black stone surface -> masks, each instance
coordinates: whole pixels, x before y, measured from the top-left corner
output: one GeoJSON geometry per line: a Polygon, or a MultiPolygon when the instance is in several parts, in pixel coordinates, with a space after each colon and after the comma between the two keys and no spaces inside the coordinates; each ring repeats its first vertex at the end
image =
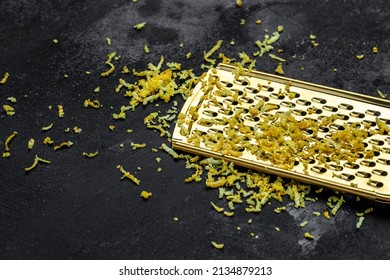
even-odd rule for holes
{"type": "MultiPolygon", "coordinates": [[[[19,133],[10,145],[12,156],[0,159],[0,259],[390,259],[389,231],[390,227],[389,207],[365,200],[358,202],[351,196],[338,213],[329,220],[314,216],[311,212],[328,210],[326,203],[332,192],[317,194],[318,202],[308,202],[306,208],[294,208],[287,196],[281,205],[275,200],[257,215],[245,213],[244,206],[237,208],[235,216],[229,219],[210,208],[210,201],[218,201],[218,192],[206,188],[204,182],[187,184],[182,181],[191,174],[182,161],[176,161],[163,152],[153,153],[151,147],[158,148],[165,140],[157,132],[144,128],[143,119],[150,111],[170,109],[172,103],[140,107],[123,121],[116,121],[110,116],[128,101],[114,90],[122,74],[117,71],[105,80],[99,73],[108,69],[104,63],[109,52],[115,51],[122,56],[115,65],[143,70],[149,62],[157,64],[162,54],[169,61],[181,62],[185,69],[193,68],[198,75],[202,74],[203,52],[209,50],[220,38],[225,41],[220,51],[231,57],[237,57],[242,50],[250,54],[256,50],[255,41],[263,38],[267,28],[271,34],[281,24],[285,29],[275,47],[283,50],[285,76],[293,78],[376,96],[378,89],[390,93],[390,12],[387,1],[297,1],[244,1],[243,8],[237,8],[233,0],[163,1],[140,0],[137,4],[129,0],[113,1],[47,1],[2,0],[0,4],[0,76],[10,73],[8,82],[0,87],[0,105],[8,104],[7,97],[16,96],[16,115],[9,117],[0,111],[0,143],[3,150],[5,140],[14,130],[19,133]],[[74,142],[73,148],[55,151],[41,143],[46,135],[56,140],[74,142]],[[140,187],[120,178],[118,164],[135,173],[141,181],[140,187]],[[25,173],[24,168],[32,163],[35,154],[52,161],[51,165],[41,165],[31,173],[25,173]],[[97,97],[104,106],[98,110],[83,108],[84,99],[97,97]],[[357,214],[370,207],[375,208],[366,218],[361,229],[356,230],[357,214]],[[143,201],[139,196],[141,189],[154,193],[150,201],[143,201]],[[100,151],[99,157],[89,159],[82,156],[82,151],[100,151]],[[147,148],[132,151],[130,142],[147,143],[147,148]],[[56,109],[57,104],[64,104],[65,118],[58,119],[56,109]],[[209,244],[213,240],[226,244],[224,250],[217,250],[209,244]],[[309,34],[316,34],[319,46],[315,48],[310,43],[309,34]],[[82,133],[64,133],[65,128],[82,127],[82,133]],[[133,25],[144,21],[148,23],[142,31],[133,30],[133,25]],[[27,151],[27,141],[33,137],[37,142],[32,151],[27,151]],[[272,209],[285,204],[288,210],[278,215],[272,209]],[[313,241],[303,238],[304,231],[309,231],[316,236],[313,241]],[[40,128],[54,122],[54,128],[43,133],[40,128]],[[304,220],[310,221],[304,230],[298,225],[304,220]],[[143,52],[144,43],[150,47],[150,55],[143,52]],[[364,60],[356,60],[357,54],[365,54],[364,60]],[[117,127],[113,132],[107,128],[112,123],[117,127]],[[194,55],[188,61],[185,56],[189,51],[194,55]],[[101,89],[99,94],[92,92],[98,85],[101,89]],[[378,54],[371,53],[374,46],[378,47],[378,54]],[[263,20],[261,25],[254,24],[257,19],[263,20]],[[106,41],[107,36],[113,41],[110,46],[106,41]],[[155,159],[158,155],[162,160],[159,165],[155,159]],[[240,26],[241,18],[247,21],[240,26]]],[[[256,69],[273,73],[278,62],[265,56],[257,60],[256,69]]],[[[180,107],[184,101],[177,97],[180,107]]]]}

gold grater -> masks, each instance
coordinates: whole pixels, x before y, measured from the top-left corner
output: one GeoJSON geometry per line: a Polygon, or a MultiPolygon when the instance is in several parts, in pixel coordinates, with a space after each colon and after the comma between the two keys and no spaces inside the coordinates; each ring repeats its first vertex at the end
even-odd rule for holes
{"type": "Polygon", "coordinates": [[[173,148],[209,157],[225,159],[239,165],[267,173],[273,174],[311,184],[330,188],[337,191],[346,192],[385,203],[390,203],[390,101],[382,99],[256,71],[245,71],[238,76],[234,66],[221,64],[216,68],[210,69],[197,85],[183,107],[174,131],[172,141],[173,148]],[[292,160],[291,153],[296,154],[296,158],[292,160]],[[273,136],[274,131],[283,133],[273,136]],[[287,127],[284,135],[282,127],[287,127]]]}

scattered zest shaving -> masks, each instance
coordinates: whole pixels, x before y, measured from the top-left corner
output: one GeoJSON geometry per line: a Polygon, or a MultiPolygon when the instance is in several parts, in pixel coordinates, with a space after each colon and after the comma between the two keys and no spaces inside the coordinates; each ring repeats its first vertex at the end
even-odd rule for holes
{"type": "Polygon", "coordinates": [[[48,164],[52,163],[48,160],[41,158],[36,155],[33,163],[30,167],[26,167],[25,170],[25,172],[28,172],[34,169],[38,164],[39,163],[44,163],[48,164]]]}
{"type": "Polygon", "coordinates": [[[274,212],[278,214],[281,213],[281,212],[286,210],[286,207],[284,206],[280,207],[276,208],[275,207],[274,212]]]}
{"type": "Polygon", "coordinates": [[[139,30],[143,29],[145,26],[147,22],[142,22],[140,23],[139,23],[135,25],[134,24],[134,29],[139,30]]]}
{"type": "Polygon", "coordinates": [[[280,57],[273,54],[269,54],[269,57],[273,59],[277,60],[281,62],[285,62],[286,60],[280,57]]]}
{"type": "Polygon", "coordinates": [[[11,116],[15,114],[15,110],[12,106],[8,105],[3,105],[3,108],[5,112],[8,116],[11,116]]]}
{"type": "Polygon", "coordinates": [[[27,145],[29,150],[31,150],[33,147],[35,143],[35,141],[32,137],[28,142],[28,144],[27,145]]]}
{"type": "Polygon", "coordinates": [[[140,195],[143,199],[147,200],[148,199],[152,196],[152,193],[151,192],[143,191],[142,191],[140,195]]]}
{"type": "Polygon", "coordinates": [[[213,59],[208,58],[214,54],[214,52],[215,52],[220,48],[223,42],[223,40],[218,40],[216,44],[211,50],[206,53],[205,51],[204,54],[204,60],[207,62],[212,63],[210,64],[214,65],[216,61],[217,60],[213,59]]]}
{"type": "Polygon", "coordinates": [[[82,155],[88,158],[92,158],[97,156],[99,154],[98,149],[96,152],[92,152],[88,153],[87,152],[83,152],[82,155]]]}
{"type": "Polygon", "coordinates": [[[147,44],[144,45],[144,50],[146,54],[149,54],[150,52],[150,50],[147,44]]]}
{"type": "Polygon", "coordinates": [[[17,101],[15,97],[9,97],[6,99],[12,103],[16,103],[17,101]]]}
{"type": "Polygon", "coordinates": [[[341,206],[345,201],[342,195],[339,199],[337,196],[332,196],[328,198],[328,200],[327,205],[332,209],[331,212],[334,217],[341,206]],[[335,203],[336,201],[336,204],[332,204],[335,203]]]}
{"type": "Polygon", "coordinates": [[[315,211],[312,213],[318,217],[321,216],[321,213],[317,211],[315,211]]]}
{"type": "Polygon", "coordinates": [[[379,128],[379,132],[380,134],[384,134],[384,132],[390,133],[390,127],[386,125],[386,123],[378,118],[377,116],[376,118],[376,122],[379,128]]]}
{"type": "Polygon", "coordinates": [[[56,146],[54,146],[53,150],[54,148],[54,152],[55,151],[59,149],[61,149],[65,147],[70,148],[73,144],[73,142],[69,141],[65,141],[67,142],[62,142],[62,143],[56,146]]]}
{"type": "Polygon", "coordinates": [[[11,139],[15,138],[18,133],[15,130],[12,134],[7,137],[4,143],[4,148],[3,157],[5,158],[10,157],[11,153],[10,154],[9,143],[13,140],[11,139]]]}
{"type": "Polygon", "coordinates": [[[58,106],[58,114],[59,118],[63,118],[64,116],[64,110],[62,105],[58,105],[57,108],[58,106]]]}
{"type": "Polygon", "coordinates": [[[327,211],[326,210],[323,214],[325,218],[329,220],[330,218],[329,212],[327,211]]]}
{"type": "Polygon", "coordinates": [[[224,248],[224,244],[220,243],[215,243],[217,242],[213,241],[211,243],[213,247],[220,250],[224,248]]]}
{"type": "Polygon", "coordinates": [[[308,223],[308,221],[306,220],[302,222],[301,221],[300,226],[301,228],[305,227],[308,223]]]}
{"type": "Polygon", "coordinates": [[[377,89],[377,91],[378,95],[382,98],[386,98],[387,96],[387,94],[384,94],[381,90],[377,89]]]}
{"type": "Polygon", "coordinates": [[[362,225],[365,218],[364,216],[360,216],[359,218],[358,216],[358,220],[356,224],[356,228],[359,229],[360,229],[362,225]]]}
{"type": "Polygon", "coordinates": [[[137,186],[138,185],[140,184],[140,180],[138,179],[133,175],[129,172],[125,170],[124,169],[121,165],[118,165],[117,167],[123,175],[121,178],[122,179],[127,178],[134,182],[137,186]]]}
{"type": "Polygon", "coordinates": [[[84,107],[91,107],[97,109],[101,107],[101,105],[99,101],[98,100],[94,100],[88,99],[84,101],[84,107]]]}
{"type": "Polygon", "coordinates": [[[219,207],[212,202],[211,203],[211,204],[215,211],[219,212],[223,212],[224,210],[224,208],[220,207],[219,207]]]}
{"type": "Polygon", "coordinates": [[[134,150],[139,149],[145,147],[146,147],[146,143],[135,143],[131,142],[132,149],[134,150]]]}
{"type": "Polygon", "coordinates": [[[112,59],[116,56],[116,52],[110,52],[112,53],[108,54],[108,57],[105,63],[107,63],[105,64],[111,68],[105,72],[102,72],[101,75],[102,77],[106,77],[110,75],[115,69],[115,66],[111,63],[112,59]]]}
{"type": "Polygon", "coordinates": [[[181,158],[173,149],[169,147],[164,143],[162,145],[162,149],[165,151],[174,158],[176,159],[181,158]]]}
{"type": "Polygon", "coordinates": [[[52,122],[50,125],[43,127],[42,126],[42,131],[47,131],[51,129],[52,129],[54,124],[52,122]]]}
{"type": "Polygon", "coordinates": [[[4,75],[4,77],[0,80],[0,84],[5,84],[7,81],[9,77],[9,73],[7,71],[4,75]]]}
{"type": "Polygon", "coordinates": [[[43,143],[43,144],[48,145],[50,145],[54,143],[54,141],[48,136],[44,138],[43,143]]]}
{"type": "Polygon", "coordinates": [[[284,75],[283,64],[282,63],[278,63],[278,65],[276,69],[275,68],[275,72],[281,75],[284,75]]]}
{"type": "Polygon", "coordinates": [[[311,234],[309,232],[305,232],[304,235],[305,238],[311,240],[313,240],[315,237],[311,234]]]}
{"type": "Polygon", "coordinates": [[[358,60],[362,60],[364,57],[364,55],[362,54],[360,55],[356,55],[356,57],[358,60]]]}

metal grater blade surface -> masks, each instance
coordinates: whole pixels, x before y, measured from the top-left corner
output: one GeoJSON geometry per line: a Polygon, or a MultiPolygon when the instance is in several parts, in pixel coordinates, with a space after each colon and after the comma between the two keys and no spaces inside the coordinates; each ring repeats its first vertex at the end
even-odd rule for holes
{"type": "Polygon", "coordinates": [[[390,204],[390,101],[383,99],[314,84],[256,71],[246,71],[240,76],[235,75],[236,68],[229,65],[221,64],[216,68],[210,69],[204,77],[197,85],[183,107],[174,130],[172,141],[173,148],[209,157],[220,158],[248,168],[352,194],[390,204]]]}

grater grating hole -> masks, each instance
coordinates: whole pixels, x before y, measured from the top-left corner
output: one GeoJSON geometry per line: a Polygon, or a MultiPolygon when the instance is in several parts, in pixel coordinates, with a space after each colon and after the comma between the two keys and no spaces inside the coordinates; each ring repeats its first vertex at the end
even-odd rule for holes
{"type": "Polygon", "coordinates": [[[274,88],[266,85],[264,85],[261,87],[266,89],[266,91],[271,92],[275,91],[274,90],[274,88]]]}
{"type": "Polygon", "coordinates": [[[363,125],[371,126],[372,127],[376,126],[376,122],[374,121],[364,120],[362,121],[363,125]]]}
{"type": "MultiPolygon", "coordinates": [[[[389,135],[389,132],[385,131],[383,131],[382,134],[385,135],[389,135]]],[[[375,129],[375,132],[376,130],[379,134],[379,129],[375,129]]]]}
{"type": "Polygon", "coordinates": [[[289,94],[289,98],[291,99],[295,98],[299,98],[300,96],[300,94],[296,92],[291,92],[290,90],[289,94]]]}
{"type": "Polygon", "coordinates": [[[319,131],[325,133],[329,132],[329,128],[327,127],[321,126],[320,128],[319,126],[319,131]]]}
{"type": "Polygon", "coordinates": [[[223,131],[218,129],[212,128],[211,128],[206,131],[211,134],[216,134],[221,133],[222,135],[223,131]]]}
{"type": "Polygon", "coordinates": [[[373,180],[370,179],[367,184],[370,186],[379,188],[384,186],[384,185],[383,183],[379,181],[373,180]]]}
{"type": "Polygon", "coordinates": [[[223,104],[224,103],[228,105],[232,105],[234,106],[238,105],[238,101],[234,100],[230,98],[226,98],[223,100],[223,104]]]}
{"type": "Polygon", "coordinates": [[[309,121],[318,122],[318,120],[313,118],[306,117],[302,119],[305,121],[309,121]]]}
{"type": "Polygon", "coordinates": [[[342,114],[337,114],[336,117],[341,120],[344,120],[345,121],[349,119],[349,116],[342,114]]]}
{"type": "Polygon", "coordinates": [[[370,173],[362,171],[359,171],[354,174],[357,176],[363,178],[370,178],[372,175],[370,173]]]}
{"type": "Polygon", "coordinates": [[[239,106],[234,107],[233,109],[235,112],[240,111],[241,111],[246,114],[249,112],[249,109],[239,106]]]}
{"type": "Polygon", "coordinates": [[[379,119],[387,124],[390,124],[390,119],[380,118],[379,119]]]}
{"type": "Polygon", "coordinates": [[[248,81],[247,81],[243,79],[237,79],[232,82],[238,85],[247,86],[249,84],[248,81]]]}
{"type": "Polygon", "coordinates": [[[360,118],[364,118],[365,116],[365,114],[358,112],[354,112],[356,111],[352,112],[349,114],[351,117],[360,118]]]}
{"type": "Polygon", "coordinates": [[[282,100],[286,97],[283,95],[275,93],[271,93],[270,96],[270,97],[274,99],[282,100]]]}
{"type": "Polygon", "coordinates": [[[310,106],[311,104],[311,102],[307,100],[302,99],[298,99],[296,102],[297,104],[306,106],[310,106]]]}
{"type": "Polygon", "coordinates": [[[342,103],[338,105],[338,108],[346,110],[353,110],[354,107],[351,105],[344,103],[342,103]]]}
{"type": "Polygon", "coordinates": [[[223,106],[223,103],[215,100],[211,100],[208,102],[208,106],[211,106],[218,107],[218,108],[223,106]]]}
{"type": "Polygon", "coordinates": [[[222,108],[221,107],[218,111],[219,113],[230,116],[231,115],[233,115],[233,111],[228,109],[222,108]]]}
{"type": "Polygon", "coordinates": [[[377,146],[382,146],[384,145],[384,141],[382,140],[374,139],[370,139],[369,142],[370,144],[379,145],[377,146]]]}
{"type": "Polygon", "coordinates": [[[202,126],[209,127],[210,127],[214,124],[210,121],[205,119],[202,119],[198,121],[198,124],[202,126]]]}
{"type": "Polygon", "coordinates": [[[280,103],[282,106],[290,108],[294,108],[296,105],[292,102],[284,101],[280,103]]]}
{"type": "Polygon", "coordinates": [[[332,112],[337,112],[338,110],[338,108],[336,107],[331,106],[327,105],[326,105],[322,107],[324,110],[332,112]]]}
{"type": "Polygon", "coordinates": [[[355,176],[351,174],[345,173],[341,173],[343,174],[339,175],[339,178],[347,181],[351,181],[355,179],[355,176]]]}
{"type": "Polygon", "coordinates": [[[194,132],[194,133],[198,133],[203,136],[208,134],[206,133],[208,132],[204,131],[195,129],[194,132]]]}
{"type": "Polygon", "coordinates": [[[241,90],[237,89],[232,89],[230,90],[234,92],[238,94],[237,95],[241,96],[245,93],[241,90]]]}
{"type": "Polygon", "coordinates": [[[214,111],[209,110],[205,110],[204,112],[203,110],[203,114],[210,117],[217,117],[218,115],[218,113],[214,111]]]}
{"type": "Polygon", "coordinates": [[[251,115],[247,115],[243,118],[245,119],[253,122],[259,122],[260,120],[260,118],[256,116],[257,117],[249,116],[251,115]]]}
{"type": "Polygon", "coordinates": [[[375,169],[371,172],[374,174],[382,176],[387,176],[388,174],[388,172],[383,170],[375,169]]]}
{"type": "Polygon", "coordinates": [[[362,165],[368,167],[372,167],[376,166],[376,163],[372,161],[364,160],[363,160],[359,163],[362,165]]]}
{"type": "Polygon", "coordinates": [[[328,168],[335,171],[342,171],[343,169],[343,167],[339,165],[334,164],[330,164],[329,163],[328,168]]]}
{"type": "Polygon", "coordinates": [[[311,135],[315,132],[311,129],[306,129],[304,130],[307,135],[311,135]]]}
{"type": "Polygon", "coordinates": [[[358,158],[364,158],[364,154],[362,153],[358,153],[358,158]]]}
{"type": "Polygon", "coordinates": [[[379,116],[382,114],[378,111],[372,110],[367,110],[364,112],[368,115],[375,116],[379,116]]]}
{"type": "Polygon", "coordinates": [[[347,122],[348,125],[358,129],[361,128],[362,125],[359,123],[351,122],[347,122]]]}
{"type": "Polygon", "coordinates": [[[326,104],[328,102],[324,99],[319,97],[314,97],[310,100],[313,102],[322,104],[326,104]]]}
{"type": "Polygon", "coordinates": [[[224,85],[225,87],[229,88],[233,87],[233,84],[229,82],[225,81],[220,81],[220,84],[224,85]]]}
{"type": "Polygon", "coordinates": [[[259,95],[257,95],[253,98],[257,100],[262,100],[266,102],[270,100],[270,98],[265,96],[259,95]]]}
{"type": "Polygon", "coordinates": [[[241,101],[245,103],[251,104],[254,103],[254,99],[250,98],[245,96],[246,97],[241,97],[240,100],[241,101]]]}
{"type": "Polygon", "coordinates": [[[306,116],[307,114],[307,112],[303,110],[294,109],[293,111],[292,109],[292,113],[298,116],[306,116]]]}
{"type": "Polygon", "coordinates": [[[317,173],[322,174],[328,171],[327,170],[325,167],[316,166],[313,166],[311,169],[312,171],[317,173]]]}
{"type": "Polygon", "coordinates": [[[382,147],[380,151],[385,153],[390,154],[390,148],[388,148],[384,147],[383,149],[382,147]]]}
{"type": "Polygon", "coordinates": [[[360,166],[358,164],[352,163],[346,163],[345,162],[344,167],[352,169],[359,169],[360,166]]]}
{"type": "Polygon", "coordinates": [[[378,160],[377,158],[377,163],[383,164],[386,165],[390,165],[390,160],[388,159],[379,158],[378,160]]]}
{"type": "Polygon", "coordinates": [[[341,130],[339,131],[345,130],[345,127],[342,125],[336,124],[334,123],[330,125],[330,128],[334,130],[341,130]]]}
{"type": "Polygon", "coordinates": [[[259,90],[255,88],[251,87],[245,87],[244,90],[246,92],[255,94],[260,92],[259,91],[259,90]]]}
{"type": "Polygon", "coordinates": [[[266,119],[272,116],[272,114],[267,113],[264,113],[260,114],[260,117],[264,119],[266,119]]]}
{"type": "Polygon", "coordinates": [[[322,114],[323,111],[320,109],[315,107],[311,107],[307,109],[308,112],[312,114],[313,113],[318,114],[322,114]]]}

